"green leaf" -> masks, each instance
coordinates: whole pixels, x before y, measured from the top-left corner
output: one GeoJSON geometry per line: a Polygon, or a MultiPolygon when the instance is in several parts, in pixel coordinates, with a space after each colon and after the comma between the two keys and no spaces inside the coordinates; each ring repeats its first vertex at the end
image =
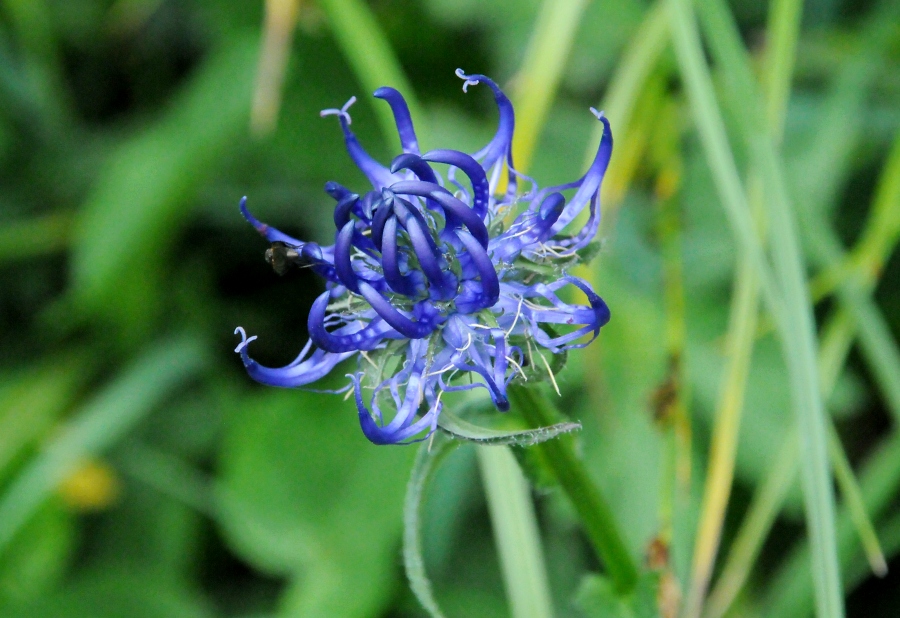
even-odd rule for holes
{"type": "Polygon", "coordinates": [[[108,571],[96,571],[80,577],[73,583],[51,595],[46,596],[24,606],[16,607],[8,615],[14,615],[18,618],[130,618],[210,618],[212,614],[203,602],[186,592],[166,585],[151,578],[108,571]]]}
{"type": "Polygon", "coordinates": [[[641,574],[636,585],[631,593],[623,595],[616,592],[613,582],[608,578],[601,575],[592,574],[584,577],[576,596],[576,606],[589,618],[657,618],[659,614],[657,597],[660,584],[660,575],[654,571],[641,574]]]}
{"type": "Polygon", "coordinates": [[[422,605],[433,618],[442,618],[443,615],[433,595],[431,583],[426,573],[422,550],[421,534],[423,505],[425,501],[425,490],[434,476],[441,461],[457,447],[460,443],[437,435],[432,443],[424,443],[419,449],[408,484],[404,507],[404,521],[403,550],[404,564],[411,589],[422,605]]]}
{"type": "Polygon", "coordinates": [[[413,448],[376,446],[367,441],[359,428],[356,406],[336,395],[269,389],[258,397],[236,401],[220,451],[219,522],[226,539],[233,550],[260,570],[294,579],[281,603],[283,616],[368,616],[382,612],[396,585],[396,548],[401,532],[403,491],[414,452],[413,448]]]}
{"type": "Polygon", "coordinates": [[[439,428],[452,437],[458,439],[471,441],[483,444],[498,445],[527,446],[550,440],[560,435],[581,429],[581,424],[576,422],[564,422],[534,429],[499,430],[477,425],[466,420],[448,410],[443,410],[439,418],[439,428]]]}
{"type": "MultiPolygon", "coordinates": [[[[189,206],[194,193],[229,151],[228,145],[245,132],[249,111],[253,72],[257,52],[255,39],[245,37],[232,39],[228,45],[213,52],[186,89],[171,103],[168,114],[146,130],[124,143],[105,165],[77,219],[74,232],[73,283],[75,297],[85,306],[129,327],[146,327],[162,294],[161,270],[167,247],[190,210],[189,206]]],[[[237,195],[233,205],[237,213],[237,195]]]]}

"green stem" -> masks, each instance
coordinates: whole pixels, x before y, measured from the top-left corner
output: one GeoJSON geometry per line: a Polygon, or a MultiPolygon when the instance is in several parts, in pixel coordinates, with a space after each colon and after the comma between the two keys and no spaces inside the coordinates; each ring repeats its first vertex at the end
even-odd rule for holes
{"type": "MultiPolygon", "coordinates": [[[[562,436],[557,439],[548,441],[535,446],[555,475],[562,488],[571,501],[585,528],[588,537],[605,566],[617,590],[623,594],[633,590],[638,578],[638,569],[624,542],[611,509],[580,459],[576,455],[569,438],[562,436]]],[[[528,423],[535,427],[551,425],[555,422],[555,410],[540,390],[514,385],[509,388],[509,397],[513,407],[521,412],[528,423]]]]}
{"type": "Polygon", "coordinates": [[[477,452],[505,586],[513,618],[550,618],[554,615],[538,528],[529,486],[509,448],[505,446],[478,446],[477,452]]]}

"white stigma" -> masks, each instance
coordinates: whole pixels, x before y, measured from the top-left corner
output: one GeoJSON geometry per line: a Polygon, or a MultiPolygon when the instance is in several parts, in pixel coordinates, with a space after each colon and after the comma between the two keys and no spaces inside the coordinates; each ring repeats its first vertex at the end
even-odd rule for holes
{"type": "Polygon", "coordinates": [[[340,116],[342,118],[346,121],[348,125],[352,124],[352,120],[348,110],[358,100],[354,95],[339,109],[331,108],[320,111],[320,117],[324,117],[334,115],[340,116]]]}

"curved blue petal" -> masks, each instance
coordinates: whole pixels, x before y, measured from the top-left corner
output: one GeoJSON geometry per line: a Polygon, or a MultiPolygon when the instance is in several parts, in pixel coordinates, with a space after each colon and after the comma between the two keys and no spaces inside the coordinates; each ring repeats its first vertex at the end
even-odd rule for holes
{"type": "Polygon", "coordinates": [[[394,116],[402,147],[405,152],[416,153],[420,152],[417,139],[407,103],[400,92],[393,88],[389,87],[381,87],[374,92],[375,97],[386,101],[390,106],[394,116]]]}
{"type": "Polygon", "coordinates": [[[249,357],[247,349],[249,345],[256,337],[247,338],[243,328],[239,327],[234,332],[242,336],[242,340],[235,350],[241,355],[242,361],[250,377],[256,381],[267,385],[279,387],[298,387],[314,382],[328,374],[338,363],[354,355],[355,351],[340,353],[333,353],[320,349],[316,349],[310,354],[312,340],[308,342],[296,359],[292,363],[280,368],[272,368],[261,365],[256,361],[249,357]]]}
{"type": "Polygon", "coordinates": [[[268,225],[257,220],[249,211],[246,205],[248,197],[244,196],[240,201],[240,210],[245,219],[269,242],[281,242],[295,247],[304,245],[305,243],[286,234],[268,225]]]}
{"type": "Polygon", "coordinates": [[[489,241],[489,235],[482,219],[467,205],[455,197],[446,189],[435,184],[422,181],[401,181],[391,185],[390,190],[397,194],[413,195],[430,198],[439,204],[444,210],[447,227],[451,229],[464,225],[468,228],[471,234],[486,248],[489,241]]]}
{"type": "Polygon", "coordinates": [[[472,208],[479,217],[483,219],[487,216],[490,187],[484,170],[474,158],[467,154],[454,150],[440,149],[430,151],[421,157],[424,161],[447,164],[462,170],[470,180],[473,190],[473,197],[472,208]]]}
{"type": "Polygon", "coordinates": [[[375,189],[386,186],[397,180],[390,171],[379,163],[364,150],[350,128],[351,119],[347,110],[356,101],[356,97],[352,97],[341,109],[327,109],[320,112],[321,117],[332,115],[338,116],[341,128],[344,135],[345,143],[348,153],[353,161],[368,179],[375,189]]]}
{"type": "Polygon", "coordinates": [[[391,215],[384,227],[382,243],[382,261],[385,279],[389,287],[396,292],[412,298],[419,295],[418,285],[422,283],[415,275],[418,271],[412,271],[406,274],[402,273],[400,267],[400,257],[397,239],[397,218],[391,215]]]}
{"type": "Polygon", "coordinates": [[[434,172],[428,164],[422,157],[415,153],[405,153],[395,157],[391,164],[390,171],[395,174],[404,169],[409,169],[421,180],[437,184],[438,180],[434,172]]]}
{"type": "Polygon", "coordinates": [[[511,169],[513,167],[511,149],[515,123],[515,117],[512,104],[496,83],[488,77],[479,74],[467,75],[461,69],[457,69],[456,74],[459,78],[465,80],[463,88],[465,92],[469,85],[476,85],[483,82],[491,88],[497,105],[500,117],[496,134],[485,147],[472,156],[476,159],[481,160],[482,165],[486,170],[492,167],[495,163],[506,161],[511,169]]]}
{"type": "Polygon", "coordinates": [[[484,249],[473,236],[464,230],[460,230],[456,233],[466,248],[479,273],[481,281],[481,286],[484,299],[483,307],[489,307],[495,304],[499,296],[499,280],[493,264],[490,259],[487,253],[484,249]]]}
{"type": "Polygon", "coordinates": [[[569,202],[553,227],[553,233],[558,233],[581,212],[591,199],[599,190],[611,157],[613,146],[613,138],[611,129],[608,119],[601,114],[597,114],[598,119],[603,123],[604,128],[603,135],[594,160],[586,173],[579,182],[580,185],[576,193],[569,202]]]}
{"type": "Polygon", "coordinates": [[[359,282],[359,288],[360,292],[382,319],[400,333],[410,339],[420,339],[428,336],[437,326],[426,321],[415,321],[405,316],[399,311],[373,287],[364,282],[359,282]]]}
{"type": "Polygon", "coordinates": [[[329,352],[340,353],[374,349],[380,345],[387,339],[403,338],[391,326],[379,318],[373,319],[367,323],[358,322],[346,325],[333,332],[328,332],[326,328],[326,314],[331,292],[325,292],[315,300],[310,310],[307,322],[310,338],[316,346],[329,352]]]}

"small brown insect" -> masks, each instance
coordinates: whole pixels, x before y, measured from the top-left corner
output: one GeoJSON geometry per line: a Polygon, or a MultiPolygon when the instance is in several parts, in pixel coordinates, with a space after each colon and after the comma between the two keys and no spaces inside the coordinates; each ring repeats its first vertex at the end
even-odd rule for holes
{"type": "Polygon", "coordinates": [[[297,248],[276,240],[265,253],[265,261],[270,264],[275,272],[279,275],[283,275],[293,266],[301,267],[306,264],[302,256],[298,253],[297,248]]]}

